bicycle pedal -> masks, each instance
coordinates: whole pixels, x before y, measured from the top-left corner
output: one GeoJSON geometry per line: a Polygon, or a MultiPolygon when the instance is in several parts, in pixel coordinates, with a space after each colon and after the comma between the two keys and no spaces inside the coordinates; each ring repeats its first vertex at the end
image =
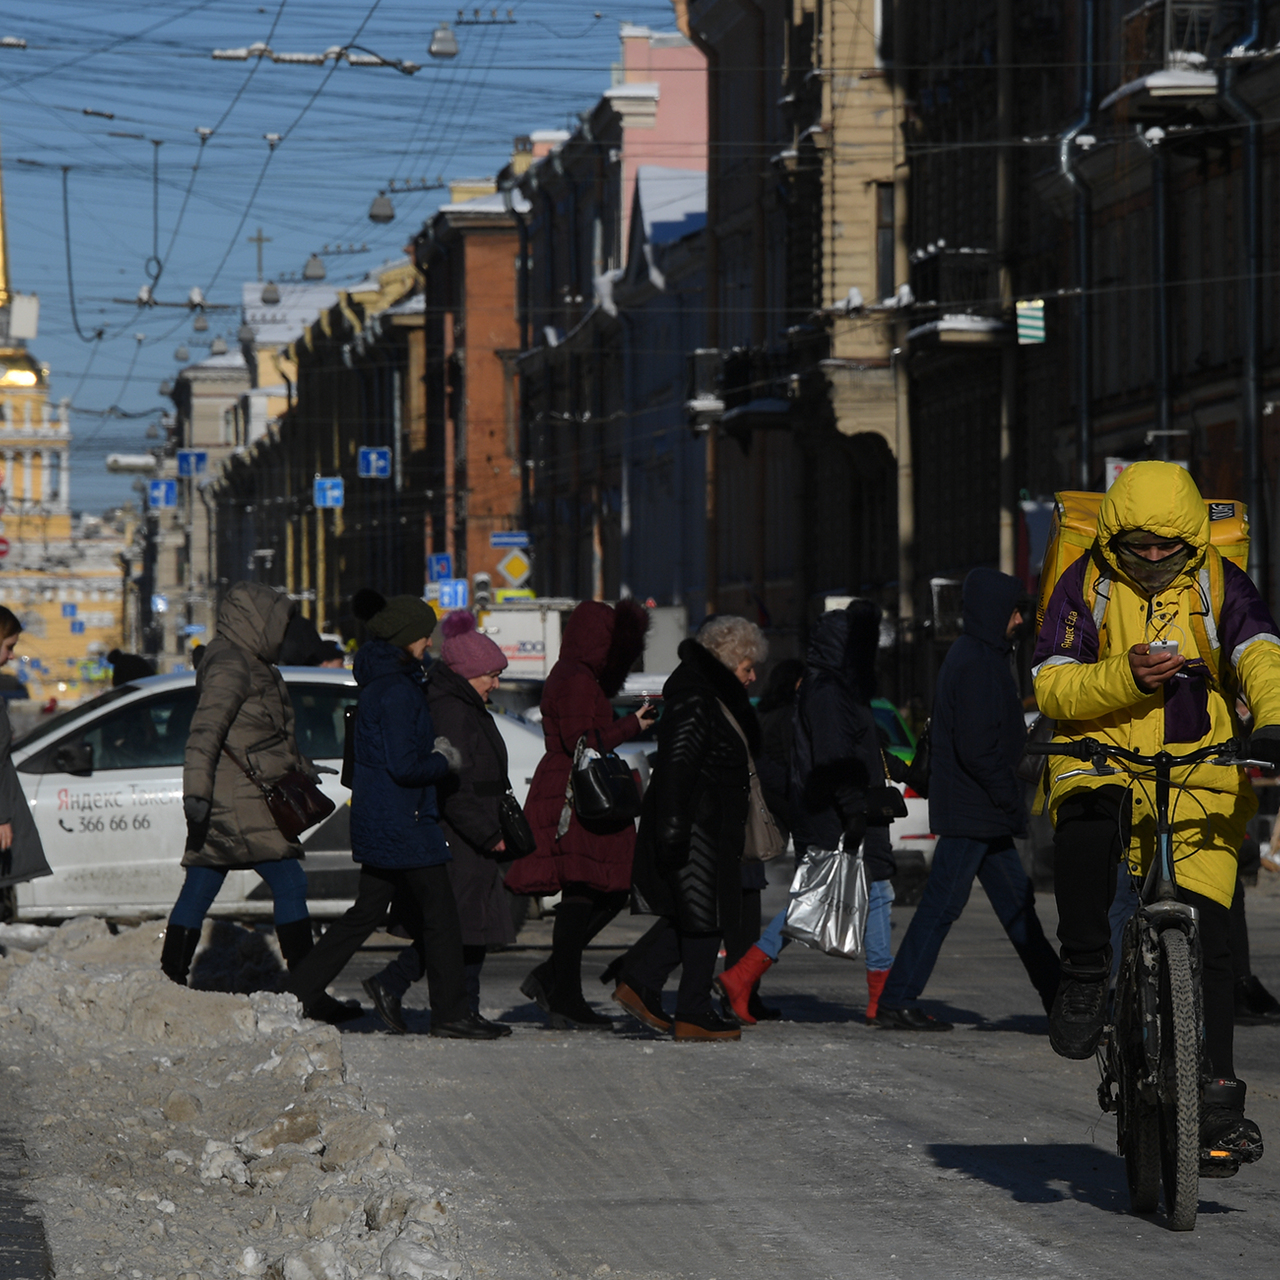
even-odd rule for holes
{"type": "Polygon", "coordinates": [[[1239,1171],[1240,1163],[1236,1155],[1227,1149],[1214,1148],[1212,1149],[1202,1149],[1200,1155],[1200,1177],[1204,1179],[1224,1179],[1232,1177],[1239,1171]]]}

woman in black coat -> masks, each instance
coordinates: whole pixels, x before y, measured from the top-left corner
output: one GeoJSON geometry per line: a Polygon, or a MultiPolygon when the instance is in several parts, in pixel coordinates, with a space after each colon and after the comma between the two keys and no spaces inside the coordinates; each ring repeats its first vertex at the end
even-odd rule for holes
{"type": "Polygon", "coordinates": [[[645,1024],[663,1031],[672,1027],[661,1006],[661,990],[672,971],[682,965],[674,1027],[676,1039],[739,1039],[738,1024],[722,1020],[711,1008],[711,986],[721,938],[739,930],[742,899],[741,864],[747,819],[751,757],[761,746],[760,729],[746,690],[768,650],[761,629],[741,618],[724,616],[711,619],[679,649],[681,664],[666,683],[653,781],[645,798],[633,870],[633,911],[660,916],[660,922],[626,959],[613,999],[645,1024]]]}
{"type": "MultiPolygon", "coordinates": [[[[441,659],[431,667],[427,680],[427,698],[436,731],[458,748],[463,763],[461,769],[436,786],[441,828],[453,857],[448,869],[461,923],[465,982],[470,1012],[482,1023],[507,1036],[512,1028],[480,1016],[480,974],[488,947],[512,945],[516,937],[499,863],[509,858],[500,825],[499,802],[509,789],[507,750],[486,704],[508,661],[496,643],[477,632],[471,613],[456,612],[443,619],[444,642],[441,659]]],[[[417,949],[408,946],[386,969],[362,983],[383,1020],[397,1033],[406,1029],[400,1009],[401,998],[422,974],[417,949]]]]}

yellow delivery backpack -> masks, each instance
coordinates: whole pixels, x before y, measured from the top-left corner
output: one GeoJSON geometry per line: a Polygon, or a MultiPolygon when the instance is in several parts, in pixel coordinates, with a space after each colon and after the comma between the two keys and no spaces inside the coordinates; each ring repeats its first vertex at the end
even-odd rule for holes
{"type": "MultiPolygon", "coordinates": [[[[1096,538],[1098,513],[1105,494],[1091,491],[1066,491],[1055,494],[1055,508],[1042,568],[1037,609],[1037,630],[1042,626],[1050,598],[1063,572],[1092,549],[1096,538]]],[[[1210,521],[1210,541],[1224,557],[1246,572],[1249,546],[1248,518],[1245,503],[1232,500],[1206,500],[1210,521]]],[[[1107,595],[1096,592],[1101,568],[1096,561],[1085,572],[1084,601],[1093,612],[1101,650],[1107,595]]],[[[1225,594],[1221,562],[1216,558],[1209,559],[1208,596],[1215,622],[1220,616],[1225,594]]],[[[1214,654],[1208,665],[1218,675],[1218,653],[1210,641],[1201,615],[1192,616],[1192,625],[1200,654],[1214,654]]]]}

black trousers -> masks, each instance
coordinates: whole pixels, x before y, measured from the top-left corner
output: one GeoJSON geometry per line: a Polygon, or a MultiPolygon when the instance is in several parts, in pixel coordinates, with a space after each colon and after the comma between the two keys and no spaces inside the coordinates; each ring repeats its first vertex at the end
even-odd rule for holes
{"type": "Polygon", "coordinates": [[[675,920],[664,917],[629,954],[621,977],[624,981],[660,992],[677,966],[682,970],[677,996],[676,1017],[682,1019],[703,1016],[712,1011],[711,990],[720,942],[720,934],[690,933],[682,931],[675,920]]]}
{"type": "Polygon", "coordinates": [[[741,914],[737,929],[725,933],[724,942],[726,953],[725,969],[730,968],[745,956],[748,950],[759,941],[761,934],[762,915],[761,904],[761,890],[753,888],[743,888],[741,914]]]}
{"type": "Polygon", "coordinates": [[[389,906],[397,893],[405,893],[418,909],[412,915],[413,943],[427,980],[433,1021],[455,1022],[467,1013],[461,927],[446,864],[436,866],[399,870],[365,867],[361,869],[357,897],[351,908],[328,928],[307,957],[290,975],[288,989],[299,998],[304,1008],[311,1007],[373,931],[384,924],[389,906]]]}
{"type": "MultiPolygon", "coordinates": [[[[1082,974],[1109,971],[1110,929],[1108,917],[1129,829],[1129,797],[1124,788],[1108,786],[1066,799],[1059,808],[1055,830],[1055,893],[1059,915],[1058,936],[1061,946],[1061,959],[1064,972],[1082,974]]],[[[1233,1079],[1234,1001],[1229,909],[1201,895],[1179,887],[1178,899],[1198,909],[1203,969],[1203,998],[1208,1056],[1214,1076],[1233,1079]]]]}

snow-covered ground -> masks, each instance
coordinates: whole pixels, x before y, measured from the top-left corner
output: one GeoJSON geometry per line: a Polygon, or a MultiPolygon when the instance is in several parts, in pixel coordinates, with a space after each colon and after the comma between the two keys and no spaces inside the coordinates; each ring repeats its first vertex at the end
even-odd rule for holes
{"type": "MultiPolygon", "coordinates": [[[[212,1280],[238,1276],[290,1280],[414,1280],[461,1275],[458,1242],[443,1190],[415,1181],[397,1146],[397,1129],[385,1106],[369,1098],[345,1067],[338,1031],[303,1020],[294,997],[263,990],[251,995],[177,987],[159,972],[160,923],[112,932],[103,921],[85,919],[60,927],[0,926],[0,1039],[6,1099],[31,1161],[24,1192],[39,1203],[57,1276],[121,1275],[134,1280],[212,1280]]],[[[206,985],[274,986],[280,965],[264,935],[225,924],[210,927],[215,942],[196,961],[206,985]]]]}

